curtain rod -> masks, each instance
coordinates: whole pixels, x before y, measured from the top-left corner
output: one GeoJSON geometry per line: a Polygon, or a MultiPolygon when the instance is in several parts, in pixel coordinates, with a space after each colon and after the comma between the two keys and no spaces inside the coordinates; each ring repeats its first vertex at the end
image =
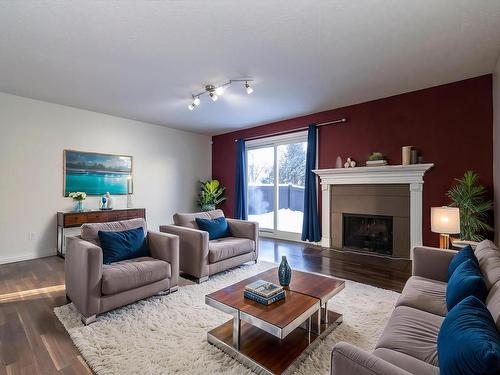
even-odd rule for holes
{"type": "MultiPolygon", "coordinates": [[[[255,136],[246,138],[243,139],[247,141],[251,140],[269,137],[279,135],[292,133],[301,131],[306,130],[308,129],[307,125],[306,127],[297,128],[295,129],[276,132],[264,135],[255,136]]],[[[335,120],[316,124],[317,127],[347,122],[347,118],[343,118],[335,120]]],[[[234,142],[238,142],[238,139],[235,139],[234,142]]]]}

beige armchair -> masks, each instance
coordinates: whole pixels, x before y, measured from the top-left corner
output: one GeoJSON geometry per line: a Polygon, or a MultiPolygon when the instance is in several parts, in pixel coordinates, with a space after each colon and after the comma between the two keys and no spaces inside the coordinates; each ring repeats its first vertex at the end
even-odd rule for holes
{"type": "Polygon", "coordinates": [[[88,224],[83,225],[81,236],[67,238],[67,247],[65,261],[65,281],[67,298],[72,301],[75,306],[82,315],[82,322],[87,325],[95,320],[98,314],[126,305],[162,292],[172,293],[178,289],[179,265],[179,238],[174,235],[146,230],[146,223],[142,218],[117,222],[88,224]],[[121,231],[140,227],[144,229],[150,250],[150,256],[132,259],[109,264],[103,264],[103,255],[98,236],[98,231],[121,231]]]}
{"type": "Polygon", "coordinates": [[[208,280],[209,276],[237,266],[246,262],[253,261],[257,262],[259,242],[258,223],[232,219],[227,219],[231,232],[233,236],[209,241],[208,232],[199,230],[195,220],[197,218],[213,219],[224,216],[222,210],[218,210],[188,214],[174,214],[174,225],[160,225],[160,232],[176,235],[180,237],[180,270],[196,279],[198,283],[208,280]]]}

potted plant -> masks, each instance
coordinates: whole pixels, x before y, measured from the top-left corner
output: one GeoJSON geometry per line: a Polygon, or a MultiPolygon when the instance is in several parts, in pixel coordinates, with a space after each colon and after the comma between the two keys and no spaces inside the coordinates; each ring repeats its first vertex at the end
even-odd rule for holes
{"type": "Polygon", "coordinates": [[[68,197],[72,198],[74,203],[74,210],[75,212],[79,212],[83,211],[83,203],[87,196],[88,195],[84,192],[73,192],[69,193],[68,197]]]}
{"type": "Polygon", "coordinates": [[[367,166],[382,166],[387,164],[387,162],[384,158],[383,154],[380,152],[373,152],[370,156],[369,154],[368,160],[366,163],[367,166]]]}
{"type": "Polygon", "coordinates": [[[198,204],[202,211],[210,211],[216,209],[216,206],[222,202],[227,199],[223,195],[225,187],[221,185],[219,181],[215,179],[204,181],[201,182],[201,191],[200,189],[198,204]]]}
{"type": "Polygon", "coordinates": [[[487,222],[488,212],[492,209],[493,205],[491,201],[485,198],[486,189],[478,183],[479,176],[474,172],[469,170],[459,179],[454,179],[457,183],[448,190],[447,196],[452,200],[451,206],[460,208],[460,229],[461,227],[460,239],[467,241],[480,241],[484,239],[484,232],[494,230],[487,222]]]}

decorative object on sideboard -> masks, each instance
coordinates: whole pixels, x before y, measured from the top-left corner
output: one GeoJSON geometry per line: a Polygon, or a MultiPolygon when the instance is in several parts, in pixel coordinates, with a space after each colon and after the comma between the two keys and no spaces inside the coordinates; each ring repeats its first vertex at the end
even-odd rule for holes
{"type": "Polygon", "coordinates": [[[487,190],[479,182],[479,177],[474,171],[470,170],[464,173],[463,177],[459,179],[455,179],[456,184],[451,187],[446,195],[451,199],[451,206],[460,208],[460,239],[470,241],[480,241],[484,239],[484,233],[494,229],[487,223],[488,215],[493,207],[493,203],[486,198],[487,190]]]}
{"type": "Polygon", "coordinates": [[[344,163],[344,168],[354,168],[356,166],[356,162],[350,157],[348,157],[346,163],[344,163]]]}
{"type": "Polygon", "coordinates": [[[412,146],[403,146],[402,149],[402,165],[410,165],[411,163],[411,152],[412,146]]]}
{"type": "Polygon", "coordinates": [[[108,191],[105,195],[106,199],[107,199],[107,203],[106,207],[109,211],[110,210],[114,208],[114,200],[110,193],[108,191]]]}
{"type": "Polygon", "coordinates": [[[105,195],[101,197],[99,201],[99,209],[102,210],[106,210],[107,208],[107,198],[105,195]]]}
{"type": "Polygon", "coordinates": [[[336,168],[342,168],[343,166],[343,164],[341,156],[337,156],[336,161],[336,168]]]}
{"type": "Polygon", "coordinates": [[[417,159],[417,164],[422,164],[424,163],[424,159],[422,155],[419,155],[417,159]]]}
{"type": "Polygon", "coordinates": [[[289,285],[291,281],[292,273],[290,265],[288,264],[286,256],[282,256],[282,260],[278,269],[278,276],[280,285],[285,286],[289,286],[289,285]]]}
{"type": "Polygon", "coordinates": [[[198,204],[202,211],[208,211],[215,210],[218,204],[222,203],[226,199],[223,195],[225,190],[225,187],[221,185],[219,181],[215,179],[211,179],[213,180],[202,181],[199,195],[198,204]]]}
{"type": "Polygon", "coordinates": [[[68,150],[64,150],[64,191],[64,196],[68,196],[70,192],[83,190],[89,195],[101,195],[107,192],[117,195],[123,195],[127,194],[127,179],[132,176],[132,156],[96,153],[68,150]]]}
{"type": "Polygon", "coordinates": [[[440,248],[444,249],[448,249],[450,240],[450,234],[455,234],[460,233],[460,210],[456,207],[452,207],[445,206],[441,207],[431,207],[431,231],[440,234],[440,248]]]}
{"type": "Polygon", "coordinates": [[[68,197],[72,198],[74,203],[73,210],[76,212],[80,212],[84,211],[84,202],[87,196],[88,195],[84,192],[72,192],[68,194],[68,197]]]}
{"type": "Polygon", "coordinates": [[[248,95],[252,94],[254,90],[252,86],[248,83],[253,81],[253,79],[232,79],[227,82],[217,86],[211,84],[205,85],[204,90],[198,93],[192,95],[192,99],[193,99],[192,103],[188,105],[188,109],[192,111],[193,110],[200,105],[201,101],[200,97],[205,94],[209,94],[208,95],[213,102],[217,101],[220,96],[224,93],[225,89],[233,83],[238,82],[245,82],[244,86],[245,90],[248,95]]]}
{"type": "Polygon", "coordinates": [[[374,152],[368,157],[368,161],[366,162],[366,166],[368,167],[379,166],[383,166],[388,164],[386,160],[384,158],[382,153],[378,152],[374,152]]]}

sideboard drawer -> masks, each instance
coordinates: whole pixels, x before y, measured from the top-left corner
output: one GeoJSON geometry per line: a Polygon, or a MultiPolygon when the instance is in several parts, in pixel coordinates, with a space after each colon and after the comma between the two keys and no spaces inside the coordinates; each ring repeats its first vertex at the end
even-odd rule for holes
{"type": "Polygon", "coordinates": [[[106,212],[100,212],[102,213],[96,212],[91,212],[93,213],[88,213],[87,216],[88,222],[95,223],[103,223],[108,221],[108,213],[106,212]]]}
{"type": "Polygon", "coordinates": [[[109,217],[109,221],[115,221],[126,220],[128,216],[127,215],[127,211],[111,211],[108,213],[109,217]]]}
{"type": "Polygon", "coordinates": [[[131,219],[134,218],[144,218],[144,214],[143,210],[131,210],[127,211],[127,218],[131,219]]]}
{"type": "Polygon", "coordinates": [[[79,225],[87,222],[87,214],[69,214],[64,216],[64,225],[66,226],[79,225]]]}

